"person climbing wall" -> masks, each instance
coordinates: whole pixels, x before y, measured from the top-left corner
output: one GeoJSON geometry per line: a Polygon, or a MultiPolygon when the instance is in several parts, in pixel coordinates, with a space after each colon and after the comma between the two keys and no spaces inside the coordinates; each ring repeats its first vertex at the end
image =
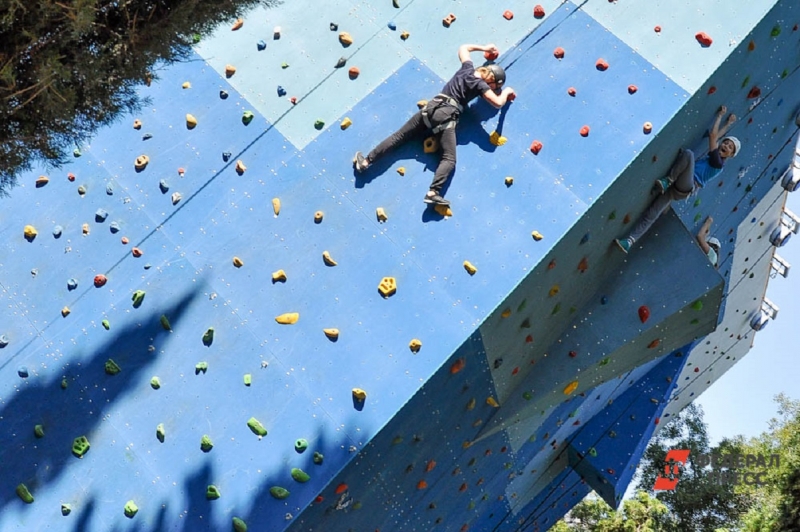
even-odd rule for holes
{"type": "Polygon", "coordinates": [[[701,248],[715,268],[719,267],[721,244],[719,240],[715,237],[708,237],[713,220],[712,216],[708,216],[701,227],[696,236],[696,240],[701,248]]]}
{"type": "Polygon", "coordinates": [[[475,51],[487,52],[488,56],[497,56],[499,52],[494,44],[481,45],[465,44],[459,47],[458,56],[462,64],[460,68],[445,85],[441,92],[416,113],[399,129],[381,142],[365,158],[360,151],[355,154],[353,161],[356,171],[360,173],[366,171],[370,165],[396,147],[428,131],[437,139],[442,151],[442,156],[429,189],[424,198],[425,203],[440,205],[450,205],[448,201],[442,197],[441,191],[456,166],[456,127],[459,117],[470,100],[480,96],[498,110],[515,98],[516,94],[510,87],[502,88],[506,78],[504,69],[495,63],[475,68],[469,54],[475,51]]]}
{"type": "Polygon", "coordinates": [[[721,106],[716,114],[714,122],[708,136],[709,144],[708,154],[695,161],[694,153],[687,149],[681,149],[667,176],[657,179],[653,188],[658,195],[639,220],[633,231],[628,237],[614,241],[623,252],[628,253],[633,244],[643,236],[667,208],[673,200],[684,200],[697,192],[722,171],[726,159],[734,157],[739,154],[741,147],[740,141],[734,136],[723,136],[737,119],[732,113],[726,121],[725,126],[720,129],[720,123],[727,110],[725,106],[721,106]]]}

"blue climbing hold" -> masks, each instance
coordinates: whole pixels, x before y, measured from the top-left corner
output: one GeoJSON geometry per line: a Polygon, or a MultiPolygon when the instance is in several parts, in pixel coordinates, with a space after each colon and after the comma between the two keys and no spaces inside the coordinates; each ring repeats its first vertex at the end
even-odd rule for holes
{"type": "Polygon", "coordinates": [[[281,86],[278,86],[277,89],[277,93],[279,97],[285,96],[287,93],[285,89],[281,86]]]}
{"type": "Polygon", "coordinates": [[[226,91],[222,90],[220,90],[219,95],[220,99],[222,99],[224,100],[228,98],[228,94],[226,91]]]}
{"type": "Polygon", "coordinates": [[[142,138],[143,142],[144,141],[151,139],[153,136],[153,135],[149,133],[145,133],[142,138]]]}
{"type": "Polygon", "coordinates": [[[0,348],[4,348],[5,347],[8,345],[9,341],[8,337],[4,334],[2,335],[0,335],[0,348]]]}
{"type": "Polygon", "coordinates": [[[62,226],[58,225],[56,225],[53,229],[53,235],[55,238],[59,238],[62,234],[63,230],[62,226]]]}
{"type": "Polygon", "coordinates": [[[602,305],[606,305],[608,303],[608,299],[605,295],[601,297],[600,301],[602,305]]]}
{"type": "Polygon", "coordinates": [[[390,30],[394,31],[397,29],[396,24],[392,21],[390,21],[387,25],[390,30]]]}
{"type": "Polygon", "coordinates": [[[161,179],[159,182],[159,187],[162,193],[166,193],[169,189],[169,185],[165,179],[161,179]]]}
{"type": "Polygon", "coordinates": [[[30,375],[29,374],[27,367],[23,366],[20,366],[17,371],[18,375],[22,378],[26,378],[30,375]]]}
{"type": "Polygon", "coordinates": [[[113,185],[109,183],[106,187],[106,191],[107,195],[113,195],[113,185]]]}
{"type": "Polygon", "coordinates": [[[77,280],[74,278],[70,278],[67,283],[67,287],[69,291],[74,290],[77,288],[78,284],[77,280]]]}
{"type": "Polygon", "coordinates": [[[108,213],[103,209],[101,208],[96,211],[95,216],[95,221],[98,222],[103,222],[107,219],[108,215],[108,213]]]}
{"type": "Polygon", "coordinates": [[[581,245],[587,243],[590,239],[590,233],[588,232],[581,238],[580,243],[581,245]]]}
{"type": "Polygon", "coordinates": [[[112,221],[109,227],[109,229],[111,232],[112,233],[117,233],[120,229],[119,223],[116,221],[112,221]]]}
{"type": "Polygon", "coordinates": [[[223,160],[224,162],[228,162],[231,157],[231,153],[229,152],[224,152],[222,155],[223,160]]]}
{"type": "Polygon", "coordinates": [[[263,40],[259,40],[257,44],[257,48],[259,51],[263,51],[267,46],[266,42],[263,40]]]}

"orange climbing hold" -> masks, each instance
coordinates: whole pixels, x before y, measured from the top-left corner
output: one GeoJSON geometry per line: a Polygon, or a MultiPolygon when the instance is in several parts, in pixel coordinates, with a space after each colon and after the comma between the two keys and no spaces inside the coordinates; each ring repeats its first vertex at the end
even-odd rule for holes
{"type": "Polygon", "coordinates": [[[334,493],[338,495],[343,493],[348,490],[348,485],[344,483],[340,483],[336,488],[334,493]]]}
{"type": "Polygon", "coordinates": [[[236,73],[236,69],[233,65],[227,64],[225,68],[225,74],[227,78],[231,77],[236,73]]]}
{"type": "Polygon", "coordinates": [[[543,6],[536,4],[533,9],[533,14],[535,18],[540,19],[544,17],[545,15],[545,11],[543,7],[543,6]]]}
{"type": "Polygon", "coordinates": [[[606,71],[609,67],[609,65],[607,61],[602,58],[599,58],[596,62],[596,66],[597,70],[602,71],[606,71]]]}
{"type": "Polygon", "coordinates": [[[466,359],[464,358],[460,358],[454,362],[451,366],[450,368],[450,372],[451,374],[455,374],[459,372],[465,367],[466,363],[466,359]]]}
{"type": "Polygon", "coordinates": [[[133,247],[131,250],[132,255],[137,258],[141,257],[143,255],[143,251],[137,247],[133,247]]]}
{"type": "Polygon", "coordinates": [[[417,484],[416,486],[418,490],[422,490],[427,488],[428,486],[427,482],[424,480],[420,480],[417,484]]]}
{"type": "Polygon", "coordinates": [[[645,122],[643,125],[643,131],[645,134],[649,134],[652,132],[653,126],[651,122],[645,122]]]}
{"type": "Polygon", "coordinates": [[[530,150],[534,155],[538,155],[541,150],[543,146],[542,142],[538,140],[534,140],[530,146],[530,150]]]}
{"type": "Polygon", "coordinates": [[[628,91],[630,95],[634,94],[638,91],[638,87],[635,85],[632,84],[628,86],[628,91]]]}
{"type": "Polygon", "coordinates": [[[550,261],[548,265],[548,270],[550,270],[554,269],[556,265],[556,261],[554,259],[550,261]]]}
{"type": "Polygon", "coordinates": [[[588,263],[588,259],[587,257],[583,257],[579,263],[578,267],[576,268],[582,273],[583,273],[587,270],[589,266],[588,263]]]}
{"type": "Polygon", "coordinates": [[[450,27],[451,24],[456,20],[456,16],[452,13],[451,13],[444,17],[442,22],[445,27],[450,27]]]}
{"type": "Polygon", "coordinates": [[[590,130],[589,126],[587,125],[585,125],[581,127],[580,131],[580,135],[584,137],[588,137],[590,130]]]}
{"type": "Polygon", "coordinates": [[[660,339],[657,338],[650,342],[647,347],[651,349],[656,348],[660,343],[660,339]]]}
{"type": "Polygon", "coordinates": [[[504,10],[503,16],[506,20],[510,20],[513,19],[513,12],[509,11],[511,10],[506,10],[505,12],[504,10]]]}
{"type": "Polygon", "coordinates": [[[99,274],[94,277],[94,286],[98,288],[102,287],[103,286],[107,283],[107,279],[105,275],[101,274],[99,274]]]}
{"type": "Polygon", "coordinates": [[[348,73],[349,77],[351,80],[355,80],[360,75],[360,71],[359,68],[354,66],[349,69],[348,73]]]}
{"type": "Polygon", "coordinates": [[[244,22],[242,18],[238,18],[240,19],[237,19],[231,28],[232,32],[233,31],[239,30],[243,25],[243,21],[244,22]]]}
{"type": "Polygon", "coordinates": [[[696,40],[704,47],[710,47],[713,42],[713,40],[707,33],[703,32],[698,32],[695,36],[696,40]]]}
{"type": "Polygon", "coordinates": [[[579,384],[579,382],[577,381],[573,381],[567,385],[564,389],[563,392],[565,395],[569,395],[574,392],[577,388],[579,384]]]}
{"type": "Polygon", "coordinates": [[[561,47],[556,47],[553,53],[554,57],[558,59],[562,59],[563,58],[565,54],[565,50],[561,47]]]}
{"type": "Polygon", "coordinates": [[[644,323],[649,319],[650,315],[650,311],[648,307],[644,305],[643,305],[639,307],[638,311],[638,315],[641,322],[644,323]]]}
{"type": "Polygon", "coordinates": [[[574,87],[569,87],[567,90],[568,94],[573,97],[576,96],[577,91],[576,90],[574,87]]]}
{"type": "Polygon", "coordinates": [[[431,460],[428,461],[425,468],[425,472],[429,472],[433,470],[436,466],[437,465],[435,461],[431,459],[431,460]]]}

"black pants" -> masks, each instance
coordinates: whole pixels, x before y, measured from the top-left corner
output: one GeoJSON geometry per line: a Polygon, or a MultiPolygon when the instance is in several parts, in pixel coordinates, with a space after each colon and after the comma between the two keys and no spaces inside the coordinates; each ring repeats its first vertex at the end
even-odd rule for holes
{"type": "MultiPolygon", "coordinates": [[[[367,156],[367,160],[372,163],[396,147],[408,141],[421,136],[430,131],[424,123],[421,111],[418,111],[399,129],[376,146],[367,156]]],[[[442,151],[442,158],[435,172],[433,180],[429,189],[439,193],[455,168],[456,164],[456,153],[457,141],[454,126],[440,131],[436,136],[442,151]]],[[[441,106],[435,110],[430,118],[434,127],[439,124],[451,119],[457,110],[449,106],[441,106]]]]}

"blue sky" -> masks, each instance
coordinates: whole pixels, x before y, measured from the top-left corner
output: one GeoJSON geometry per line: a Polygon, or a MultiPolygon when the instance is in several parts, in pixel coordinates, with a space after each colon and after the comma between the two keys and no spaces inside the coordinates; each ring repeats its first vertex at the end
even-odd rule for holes
{"type": "MultiPolygon", "coordinates": [[[[772,398],[782,391],[794,399],[800,399],[800,355],[798,351],[800,304],[800,235],[793,235],[791,240],[777,252],[792,265],[788,278],[777,276],[768,282],[767,297],[780,308],[777,318],[756,335],[753,347],[747,355],[727,372],[698,399],[704,410],[710,438],[713,445],[723,438],[741,434],[749,438],[768,430],[768,421],[776,415],[777,406],[772,398]]],[[[786,207],[795,213],[800,213],[800,190],[789,195],[786,207]]]]}

